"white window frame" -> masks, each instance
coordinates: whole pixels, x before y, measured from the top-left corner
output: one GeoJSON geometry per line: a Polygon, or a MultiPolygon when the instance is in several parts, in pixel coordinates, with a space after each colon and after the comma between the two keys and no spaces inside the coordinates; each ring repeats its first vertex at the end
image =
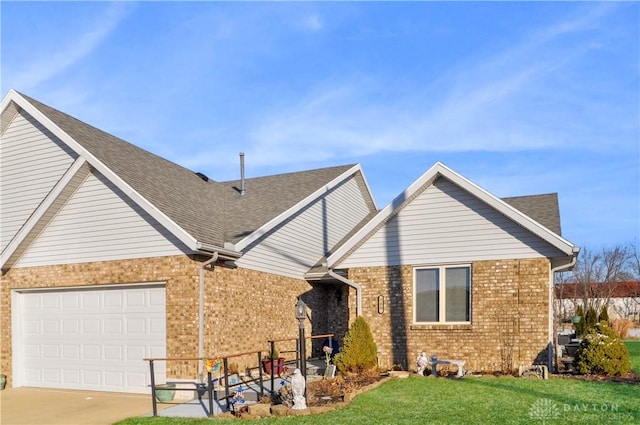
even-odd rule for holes
{"type": "Polygon", "coordinates": [[[454,325],[458,324],[462,325],[471,323],[472,315],[472,291],[473,285],[472,268],[472,264],[447,264],[443,265],[416,266],[413,270],[413,323],[420,325],[428,324],[429,325],[454,325]],[[446,269],[450,268],[467,268],[469,271],[469,321],[446,321],[446,269]],[[439,278],[440,286],[438,304],[439,302],[439,321],[423,322],[417,321],[417,270],[433,270],[435,269],[439,270],[439,278]]]}

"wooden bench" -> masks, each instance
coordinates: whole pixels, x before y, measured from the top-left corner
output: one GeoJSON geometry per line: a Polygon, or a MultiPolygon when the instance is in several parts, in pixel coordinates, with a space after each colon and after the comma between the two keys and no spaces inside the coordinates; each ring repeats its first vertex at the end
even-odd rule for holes
{"type": "Polygon", "coordinates": [[[466,362],[466,361],[461,360],[439,359],[435,361],[430,361],[432,368],[432,374],[437,377],[437,365],[457,365],[457,372],[456,377],[463,377],[464,373],[464,369],[463,368],[466,362]]]}

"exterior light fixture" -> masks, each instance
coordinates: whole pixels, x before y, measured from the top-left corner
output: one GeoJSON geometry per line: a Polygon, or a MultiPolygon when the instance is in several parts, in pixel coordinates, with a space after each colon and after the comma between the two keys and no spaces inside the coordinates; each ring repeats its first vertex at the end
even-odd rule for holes
{"type": "Polygon", "coordinates": [[[305,329],[304,322],[306,318],[306,310],[307,306],[299,297],[295,307],[295,316],[299,323],[299,338],[298,342],[300,355],[300,371],[306,382],[306,350],[305,333],[305,329]]]}

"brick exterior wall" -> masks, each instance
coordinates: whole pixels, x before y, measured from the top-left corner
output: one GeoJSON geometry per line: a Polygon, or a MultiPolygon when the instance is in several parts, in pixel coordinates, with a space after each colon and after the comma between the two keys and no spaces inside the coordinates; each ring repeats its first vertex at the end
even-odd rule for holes
{"type": "Polygon", "coordinates": [[[549,326],[549,291],[550,265],[547,259],[481,261],[472,264],[472,308],[470,324],[456,325],[439,324],[429,325],[413,325],[413,266],[352,268],[348,272],[348,278],[363,286],[363,316],[370,324],[379,352],[381,366],[401,365],[405,368],[414,369],[418,352],[425,351],[428,355],[435,354],[439,357],[466,361],[465,370],[489,372],[511,370],[522,364],[546,363],[549,326]],[[384,298],[384,313],[378,313],[378,298],[381,294],[384,298]]]}
{"type": "MultiPolygon", "coordinates": [[[[309,306],[313,323],[306,321],[306,335],[328,333],[340,320],[329,315],[327,307],[339,310],[342,304],[345,318],[348,293],[342,299],[343,288],[320,284],[313,287],[306,281],[244,269],[230,269],[218,265],[212,270],[205,270],[205,356],[209,357],[263,349],[267,355],[269,339],[298,338],[298,326],[294,316],[294,307],[298,296],[302,295],[303,299],[309,306]]],[[[198,323],[199,269],[204,259],[185,256],[164,257],[12,269],[0,278],[0,308],[2,312],[0,326],[0,371],[8,375],[10,387],[12,374],[11,289],[69,287],[96,285],[166,282],[167,357],[198,357],[198,323]]],[[[167,366],[167,376],[175,378],[194,379],[197,374],[197,364],[193,362],[170,362],[167,366]]],[[[257,364],[257,355],[230,359],[241,368],[257,364]]],[[[295,342],[278,343],[280,351],[295,350],[295,342]]],[[[346,319],[342,319],[342,332],[346,331],[346,319]]],[[[311,343],[307,343],[307,352],[311,353],[311,343]]],[[[284,356],[295,359],[294,352],[284,356]]]]}

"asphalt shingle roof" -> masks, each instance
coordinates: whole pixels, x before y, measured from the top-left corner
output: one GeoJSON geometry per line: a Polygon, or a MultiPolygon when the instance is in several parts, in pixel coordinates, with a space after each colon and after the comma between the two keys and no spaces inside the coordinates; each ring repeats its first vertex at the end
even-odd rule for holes
{"type": "MultiPolygon", "coordinates": [[[[212,180],[206,181],[190,170],[129,143],[29,97],[21,94],[30,103],[158,209],[200,242],[223,247],[225,242],[236,243],[313,193],[354,166],[347,165],[247,179],[245,183],[246,193],[241,196],[239,192],[240,180],[217,182],[212,180]]],[[[561,231],[557,193],[550,194],[504,198],[504,201],[559,235],[561,231]]],[[[372,199],[368,199],[372,213],[375,214],[375,205],[372,199]]]]}
{"type": "Polygon", "coordinates": [[[558,196],[557,192],[549,194],[545,194],[525,196],[502,198],[502,200],[544,226],[561,237],[561,229],[558,196]]]}
{"type": "Polygon", "coordinates": [[[21,94],[31,104],[121,178],[136,191],[198,241],[223,248],[225,242],[236,242],[288,209],[353,166],[349,165],[263,177],[246,179],[247,193],[242,197],[234,187],[239,187],[239,180],[222,183],[211,180],[206,181],[190,170],[129,143],[29,97],[21,94]]]}

